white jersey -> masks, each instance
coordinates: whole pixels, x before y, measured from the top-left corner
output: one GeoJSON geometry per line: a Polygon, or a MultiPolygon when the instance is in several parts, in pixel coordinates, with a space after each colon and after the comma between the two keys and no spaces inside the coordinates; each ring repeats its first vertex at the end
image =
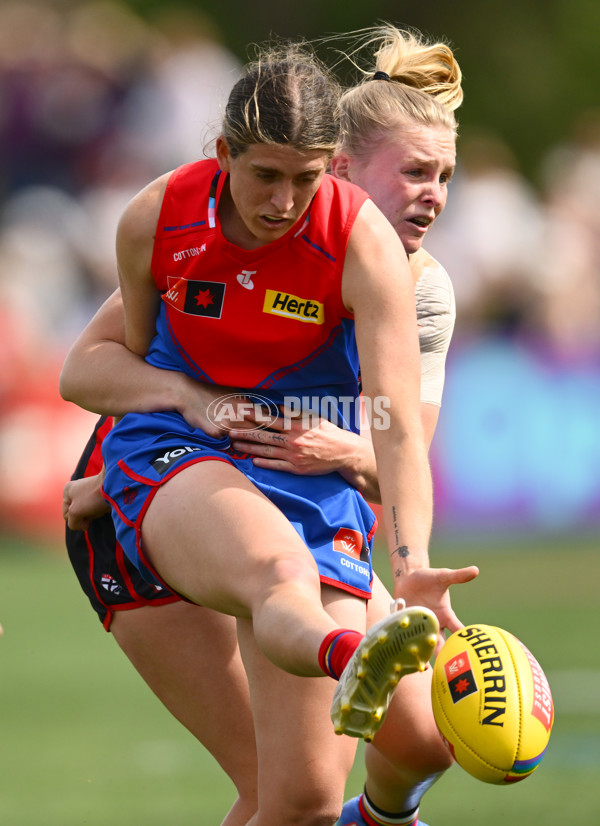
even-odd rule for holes
{"type": "Polygon", "coordinates": [[[415,292],[421,356],[421,402],[441,405],[445,374],[445,363],[454,328],[456,316],[456,305],[452,284],[446,271],[439,262],[422,249],[410,256],[409,260],[415,283],[415,292]]]}

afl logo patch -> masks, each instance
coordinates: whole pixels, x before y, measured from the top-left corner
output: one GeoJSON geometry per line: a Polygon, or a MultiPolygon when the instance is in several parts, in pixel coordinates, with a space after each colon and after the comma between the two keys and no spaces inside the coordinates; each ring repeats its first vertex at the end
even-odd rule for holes
{"type": "Polygon", "coordinates": [[[324,305],[316,301],[299,297],[294,295],[269,289],[265,291],[265,298],[263,308],[263,312],[301,321],[320,325],[324,324],[324,305]]]}
{"type": "Polygon", "coordinates": [[[221,317],[226,284],[219,282],[211,282],[169,278],[169,288],[162,298],[166,304],[186,314],[194,315],[217,319],[221,317]]]}
{"type": "Polygon", "coordinates": [[[444,664],[445,673],[452,700],[454,704],[477,691],[477,687],[467,651],[465,651],[456,655],[450,660],[444,664]]]}
{"type": "Polygon", "coordinates": [[[347,528],[340,528],[335,535],[333,542],[333,550],[361,560],[365,561],[368,557],[363,536],[360,532],[347,528]]]}

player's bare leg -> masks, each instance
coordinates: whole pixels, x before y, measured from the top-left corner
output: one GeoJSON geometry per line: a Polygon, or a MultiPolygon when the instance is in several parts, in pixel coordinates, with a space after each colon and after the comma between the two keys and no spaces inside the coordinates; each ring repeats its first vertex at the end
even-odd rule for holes
{"type": "MultiPolygon", "coordinates": [[[[320,655],[326,639],[344,691],[340,707],[343,714],[340,729],[353,722],[352,703],[346,700],[345,685],[360,701],[362,717],[371,698],[352,689],[366,669],[364,684],[370,687],[377,702],[372,709],[378,728],[393,687],[390,675],[397,644],[404,645],[405,636],[395,633],[408,617],[401,612],[378,638],[371,658],[376,668],[355,656],[357,641],[349,646],[343,641],[361,635],[356,631],[345,631],[339,639],[340,625],[323,609],[317,567],[295,530],[281,512],[235,468],[223,462],[207,461],[190,466],[167,481],[156,493],[145,516],[142,529],[145,552],[159,574],[172,589],[195,602],[251,621],[257,646],[275,666],[305,677],[321,676],[326,668],[320,655]],[[383,691],[378,682],[378,666],[385,665],[383,691]],[[335,653],[342,650],[341,662],[335,653]]],[[[297,703],[288,703],[287,725],[297,729],[303,726],[302,710],[297,703]]],[[[404,654],[433,636],[426,629],[418,640],[414,637],[403,652],[402,669],[409,664],[404,654]]],[[[319,697],[331,696],[335,681],[319,680],[319,697]]],[[[262,672],[247,668],[252,693],[260,689],[252,683],[262,672]]],[[[368,726],[359,725],[359,733],[374,734],[373,720],[367,720],[368,726]]],[[[259,803],[262,807],[262,761],[259,753],[259,803]]],[[[411,665],[424,667],[427,660],[416,656],[411,658],[411,665]]],[[[260,746],[254,694],[253,701],[258,751],[260,746]]],[[[265,826],[278,822],[270,814],[265,826]]],[[[354,627],[342,622],[342,629],[354,627]]],[[[267,706],[273,714],[273,702],[267,706]]]]}
{"type": "MultiPolygon", "coordinates": [[[[110,628],[118,643],[150,688],[168,709],[200,742],[212,755],[231,779],[238,791],[238,798],[224,820],[222,826],[244,826],[257,809],[256,779],[257,767],[254,733],[246,674],[238,652],[235,619],[201,607],[182,602],[159,606],[150,606],[116,613],[110,628]],[[235,739],[222,735],[231,729],[231,709],[235,709],[235,739]]],[[[199,799],[198,810],[201,822],[201,803],[199,799]]]]}
{"type": "MultiPolygon", "coordinates": [[[[241,649],[252,687],[252,699],[259,759],[259,811],[247,826],[332,826],[341,809],[346,781],[352,766],[358,740],[354,738],[337,736],[328,713],[336,684],[332,679],[308,679],[291,676],[274,667],[257,648],[249,621],[238,622],[241,649]]],[[[366,602],[328,586],[323,586],[323,598],[326,608],[340,625],[360,631],[364,630],[366,619],[366,602]]]]}
{"type": "Polygon", "coordinates": [[[142,529],[144,546],[151,563],[171,588],[194,602],[240,617],[252,618],[255,636],[262,650],[278,667],[303,676],[322,676],[317,654],[323,639],[337,627],[320,604],[320,585],[316,564],[298,535],[284,515],[233,466],[219,461],[204,461],[190,466],[170,479],[157,491],[144,518],[142,529]]]}
{"type": "MultiPolygon", "coordinates": [[[[365,753],[366,778],[365,789],[368,798],[381,810],[388,813],[411,813],[417,809],[424,794],[453,762],[451,755],[443,743],[433,717],[430,697],[432,671],[429,667],[426,671],[408,675],[401,680],[392,698],[384,724],[376,734],[372,744],[366,746],[365,753]]],[[[367,615],[369,626],[380,619],[389,611],[391,596],[376,576],[373,583],[373,598],[369,603],[367,615]]],[[[348,816],[340,819],[339,824],[367,822],[360,819],[355,800],[344,806],[348,816]]]]}

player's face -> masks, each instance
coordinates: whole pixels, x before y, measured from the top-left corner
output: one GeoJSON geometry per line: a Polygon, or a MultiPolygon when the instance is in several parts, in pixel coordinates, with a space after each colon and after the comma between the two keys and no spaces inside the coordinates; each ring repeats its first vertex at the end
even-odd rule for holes
{"type": "Polygon", "coordinates": [[[279,239],[297,222],[307,209],[321,182],[329,161],[329,155],[323,151],[300,152],[292,147],[280,145],[254,144],[236,158],[232,157],[225,142],[221,139],[217,145],[217,154],[221,168],[229,173],[229,210],[226,199],[219,215],[224,234],[230,241],[246,248],[255,248],[279,239]]]}
{"type": "Polygon", "coordinates": [[[372,200],[386,216],[397,232],[408,254],[419,249],[428,230],[445,207],[448,191],[448,184],[454,171],[456,159],[455,137],[452,131],[442,126],[430,127],[416,126],[398,132],[393,138],[379,142],[371,155],[366,157],[352,158],[343,154],[335,158],[332,163],[333,173],[347,178],[369,193],[372,200]]]}

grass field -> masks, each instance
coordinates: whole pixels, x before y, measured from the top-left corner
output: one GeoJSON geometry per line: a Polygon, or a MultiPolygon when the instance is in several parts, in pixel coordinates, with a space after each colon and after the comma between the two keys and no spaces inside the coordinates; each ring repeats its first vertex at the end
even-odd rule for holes
{"type": "MultiPolygon", "coordinates": [[[[233,797],[232,785],[202,748],[171,718],[138,677],[87,606],[61,549],[40,551],[21,540],[0,540],[0,619],[6,632],[0,643],[0,818],[2,826],[173,826],[217,826],[233,797]]],[[[536,655],[548,674],[555,698],[556,720],[548,754],[538,771],[523,783],[506,789],[482,784],[455,767],[429,792],[421,812],[429,826],[517,826],[534,822],[546,826],[600,823],[600,660],[598,604],[600,565],[597,542],[590,540],[516,543],[490,538],[465,546],[436,543],[433,552],[436,565],[480,564],[480,579],[454,592],[454,606],[463,621],[501,625],[520,637],[536,655]]],[[[363,776],[360,755],[346,791],[353,795],[360,790],[363,776]]],[[[235,728],[223,735],[235,739],[235,728]]]]}

